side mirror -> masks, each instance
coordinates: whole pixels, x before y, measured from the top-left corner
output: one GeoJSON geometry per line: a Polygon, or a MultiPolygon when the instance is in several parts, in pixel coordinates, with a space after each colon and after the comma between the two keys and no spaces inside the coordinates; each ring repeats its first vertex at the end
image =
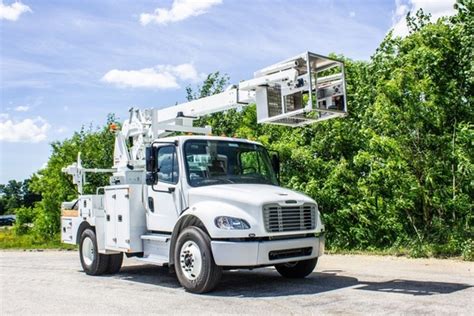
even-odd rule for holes
{"type": "Polygon", "coordinates": [[[146,171],[149,172],[156,172],[156,151],[154,147],[152,146],[148,147],[146,147],[146,153],[145,151],[146,156],[145,161],[146,159],[146,171]]]}
{"type": "Polygon", "coordinates": [[[156,149],[152,146],[148,147],[146,147],[145,157],[146,167],[146,184],[148,185],[152,185],[156,184],[158,179],[157,175],[156,156],[156,149]]]}
{"type": "Polygon", "coordinates": [[[273,153],[271,157],[271,161],[274,172],[278,175],[279,175],[280,171],[280,159],[278,154],[277,153],[273,153]]]}

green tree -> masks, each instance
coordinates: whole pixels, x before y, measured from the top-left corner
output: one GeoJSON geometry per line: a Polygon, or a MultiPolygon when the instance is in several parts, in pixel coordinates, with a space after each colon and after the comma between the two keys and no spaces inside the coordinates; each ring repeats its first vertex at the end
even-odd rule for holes
{"type": "Polygon", "coordinates": [[[0,214],[13,213],[15,209],[21,206],[21,193],[22,181],[11,180],[5,185],[0,185],[0,205],[1,209],[0,210],[0,214]]]}
{"type": "MultiPolygon", "coordinates": [[[[75,133],[72,137],[61,142],[55,142],[51,144],[52,148],[52,153],[45,168],[41,170],[32,178],[31,185],[32,190],[42,196],[42,201],[35,205],[34,228],[39,235],[52,238],[58,232],[60,225],[60,208],[61,202],[76,199],[78,194],[76,186],[72,182],[71,177],[62,172],[63,168],[77,160],[77,154],[81,152],[82,165],[86,168],[109,168],[113,163],[113,156],[114,136],[108,129],[109,124],[115,121],[115,117],[109,114],[107,126],[95,130],[91,128],[82,130],[75,133]]],[[[91,174],[87,176],[87,183],[84,187],[85,193],[94,194],[97,187],[107,185],[108,181],[109,175],[105,174],[91,174]]]]}
{"type": "Polygon", "coordinates": [[[20,207],[31,207],[42,198],[37,194],[31,191],[29,186],[32,179],[27,179],[23,181],[10,180],[6,185],[0,185],[0,215],[5,214],[11,214],[16,213],[16,209],[20,207]]]}
{"type": "MultiPolygon", "coordinates": [[[[347,93],[350,115],[346,118],[327,121],[303,128],[290,129],[277,126],[256,124],[255,106],[203,118],[203,122],[212,124],[216,135],[222,133],[258,140],[271,149],[279,150],[282,160],[282,182],[285,186],[304,192],[317,200],[326,222],[329,245],[333,247],[366,249],[405,246],[415,248],[431,243],[433,254],[439,252],[457,254],[472,248],[473,164],[473,63],[473,37],[472,1],[457,1],[458,14],[451,19],[443,18],[434,23],[421,10],[407,17],[411,34],[405,38],[387,36],[368,62],[356,62],[337,56],[346,62],[347,93]]],[[[188,94],[195,97],[209,95],[207,91],[188,94]]],[[[212,85],[215,79],[202,86],[212,85]]]]}

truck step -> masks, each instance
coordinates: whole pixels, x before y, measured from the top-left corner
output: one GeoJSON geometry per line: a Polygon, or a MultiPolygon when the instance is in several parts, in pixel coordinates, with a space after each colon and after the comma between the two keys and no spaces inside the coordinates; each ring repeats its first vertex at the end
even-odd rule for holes
{"type": "Polygon", "coordinates": [[[141,238],[143,240],[150,240],[160,242],[167,242],[171,239],[171,235],[159,234],[145,234],[147,235],[142,235],[141,238]]]}
{"type": "Polygon", "coordinates": [[[156,255],[149,255],[149,256],[141,258],[135,258],[139,261],[144,262],[150,264],[161,266],[167,265],[169,261],[167,257],[160,256],[156,255]]]}

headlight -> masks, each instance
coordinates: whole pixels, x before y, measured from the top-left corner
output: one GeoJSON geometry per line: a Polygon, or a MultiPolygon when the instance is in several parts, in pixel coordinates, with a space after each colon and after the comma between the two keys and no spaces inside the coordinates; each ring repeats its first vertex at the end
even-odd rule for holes
{"type": "Polygon", "coordinates": [[[233,230],[237,229],[238,230],[246,229],[250,229],[250,226],[247,221],[237,218],[225,216],[220,216],[215,218],[215,224],[218,228],[222,229],[233,230]]]}

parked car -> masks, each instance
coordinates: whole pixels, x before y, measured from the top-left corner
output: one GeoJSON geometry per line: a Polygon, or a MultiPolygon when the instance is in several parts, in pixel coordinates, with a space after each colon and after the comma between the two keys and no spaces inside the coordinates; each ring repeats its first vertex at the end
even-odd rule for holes
{"type": "Polygon", "coordinates": [[[15,223],[15,219],[16,220],[14,215],[7,215],[3,216],[0,216],[0,226],[11,226],[15,223]]]}

